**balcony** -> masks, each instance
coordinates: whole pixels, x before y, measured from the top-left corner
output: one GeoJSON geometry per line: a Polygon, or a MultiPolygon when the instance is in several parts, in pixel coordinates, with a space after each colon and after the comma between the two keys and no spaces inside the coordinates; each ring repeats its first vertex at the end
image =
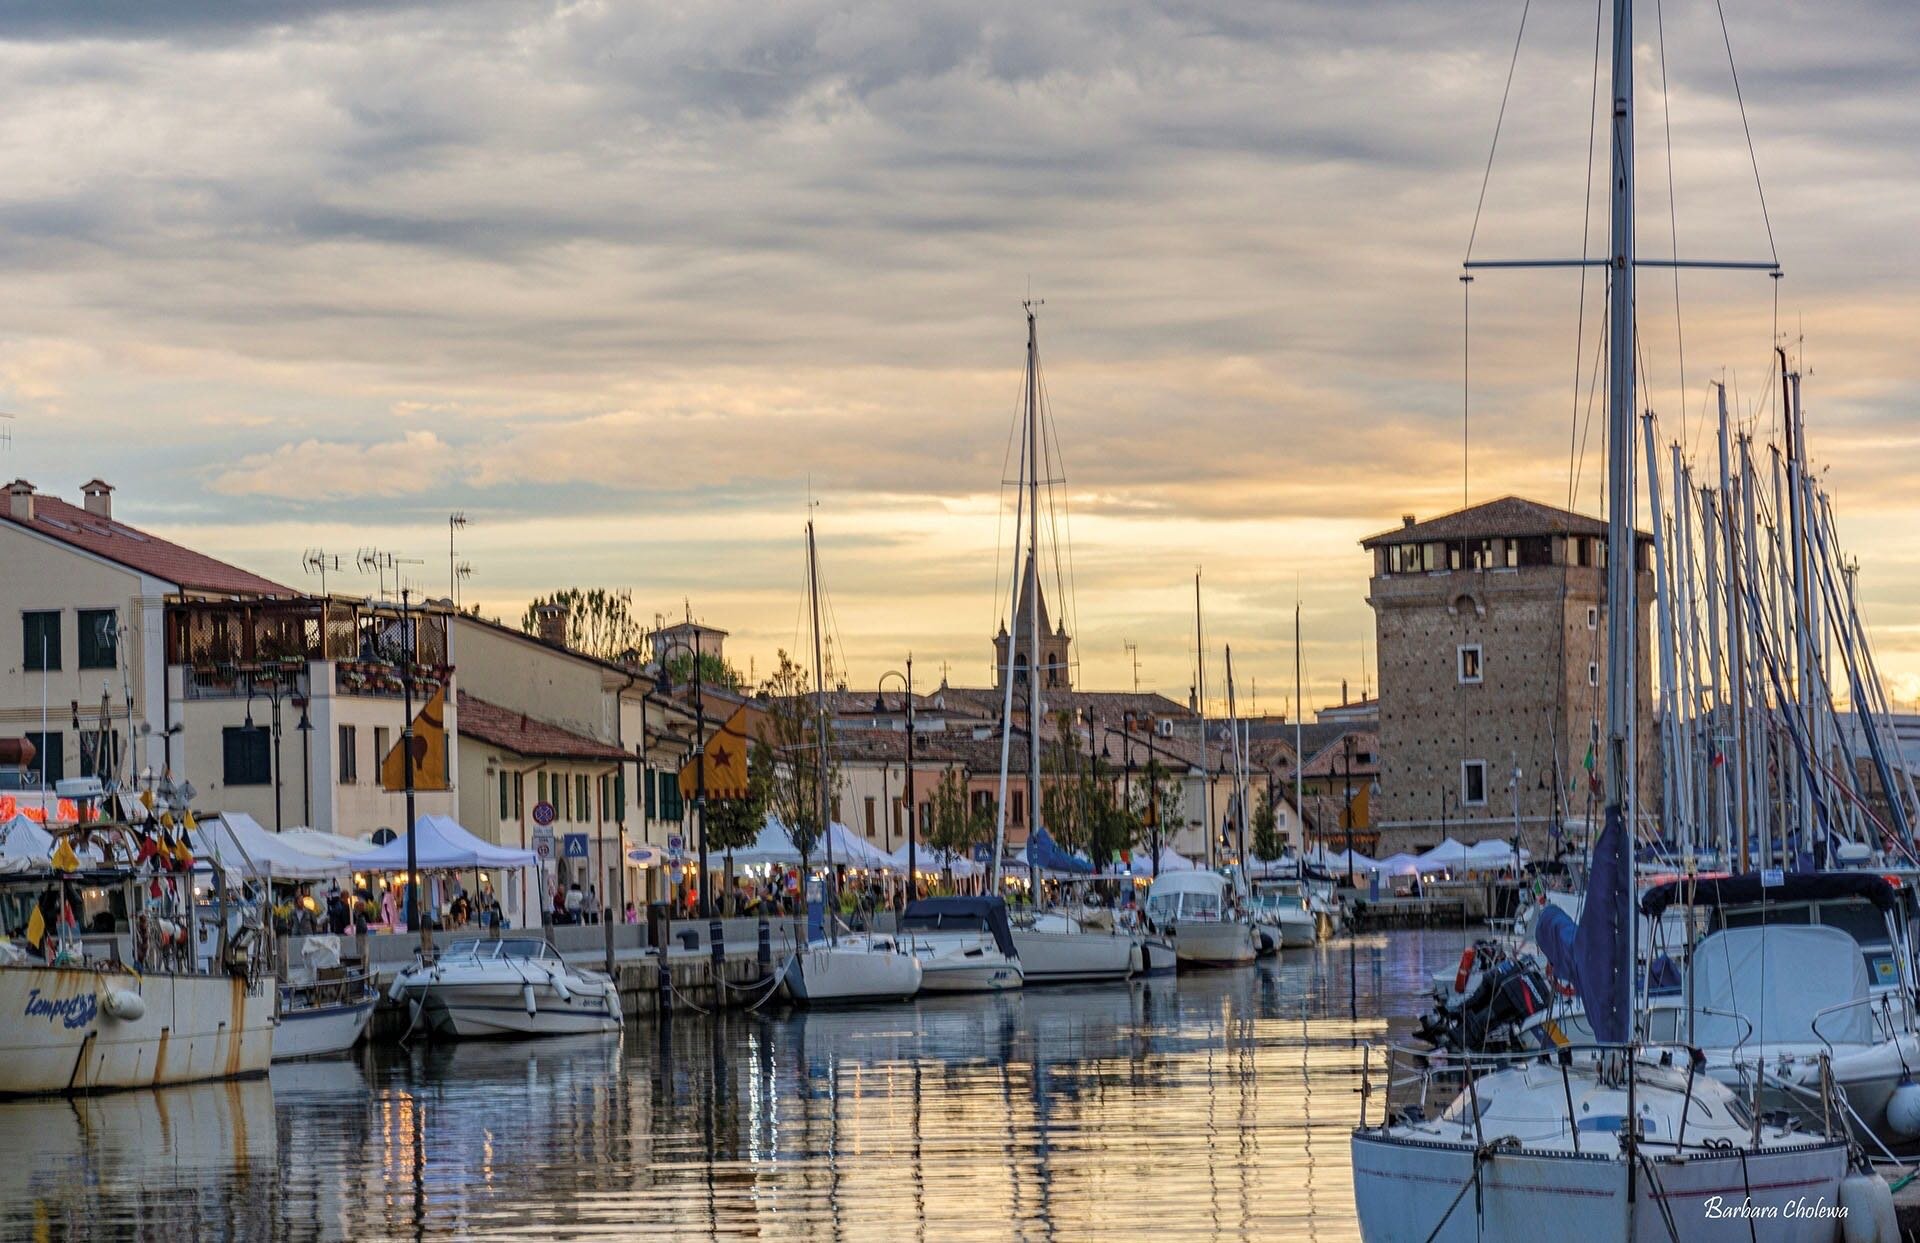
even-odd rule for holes
{"type": "Polygon", "coordinates": [[[172,601],[166,609],[167,664],[183,668],[183,697],[194,700],[242,698],[277,687],[300,690],[311,676],[331,676],[333,693],[399,698],[402,693],[401,665],[411,657],[415,694],[430,695],[450,674],[448,615],[443,611],[415,609],[405,618],[392,606],[334,599],[306,598],[280,601],[172,601]],[[311,668],[324,662],[334,665],[331,675],[311,668]]]}

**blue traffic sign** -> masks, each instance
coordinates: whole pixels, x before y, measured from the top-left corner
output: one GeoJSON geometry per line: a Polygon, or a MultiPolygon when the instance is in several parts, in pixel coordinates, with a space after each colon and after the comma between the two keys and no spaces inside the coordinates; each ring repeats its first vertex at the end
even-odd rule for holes
{"type": "Polygon", "coordinates": [[[585,859],[589,857],[588,835],[584,833],[566,833],[563,840],[564,852],[564,857],[571,859],[585,859]]]}

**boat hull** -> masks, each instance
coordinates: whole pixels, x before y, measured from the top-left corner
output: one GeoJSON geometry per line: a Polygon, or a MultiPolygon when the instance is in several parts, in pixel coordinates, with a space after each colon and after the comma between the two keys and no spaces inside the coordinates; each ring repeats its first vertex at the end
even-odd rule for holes
{"type": "Polygon", "coordinates": [[[272,1061],[280,1061],[345,1053],[357,1045],[366,1032],[375,1008],[376,1000],[370,997],[360,1001],[319,1006],[283,1012],[275,1022],[272,1039],[272,1061]]]}
{"type": "Polygon", "coordinates": [[[1100,932],[1055,932],[1015,928],[1013,938],[1026,985],[1124,980],[1135,970],[1134,943],[1130,937],[1100,932]]]}
{"type": "Polygon", "coordinates": [[[526,1005],[525,986],[490,983],[467,984],[444,982],[404,987],[406,1000],[421,1007],[419,1021],[435,1036],[461,1039],[574,1035],[618,1030],[623,1024],[617,1001],[608,991],[573,990],[565,998],[548,985],[535,985],[533,1006],[526,1005]]]}
{"type": "Polygon", "coordinates": [[[270,986],[227,976],[149,974],[27,966],[0,967],[0,1096],[87,1092],[263,1075],[271,1061],[274,996],[270,986]]]}
{"type": "Polygon", "coordinates": [[[1372,1132],[1356,1132],[1352,1141],[1354,1191],[1362,1240],[1374,1243],[1533,1243],[1577,1221],[1582,1240],[1667,1243],[1676,1235],[1690,1243],[1829,1243],[1836,1237],[1839,1184],[1846,1167],[1846,1145],[1838,1142],[1753,1153],[1719,1149],[1676,1159],[1649,1148],[1630,1193],[1629,1164],[1617,1157],[1531,1151],[1492,1153],[1482,1165],[1479,1189],[1471,1188],[1475,1164],[1474,1146],[1398,1140],[1372,1132]]]}
{"type": "Polygon", "coordinates": [[[922,975],[921,994],[933,994],[997,992],[1024,988],[1025,976],[1020,962],[994,951],[930,955],[921,959],[922,975]]]}
{"type": "Polygon", "coordinates": [[[1181,968],[1242,965],[1254,961],[1256,954],[1256,944],[1249,925],[1235,922],[1211,922],[1189,921],[1177,925],[1168,931],[1181,968]]]}
{"type": "Polygon", "coordinates": [[[1138,974],[1148,976],[1174,973],[1178,967],[1177,951],[1170,940],[1155,936],[1148,936],[1140,939],[1138,943],[1141,957],[1138,974]]]}
{"type": "Polygon", "coordinates": [[[794,953],[786,969],[785,981],[791,997],[801,1004],[818,1005],[908,999],[921,990],[923,974],[920,962],[908,954],[848,946],[813,945],[794,953]]]}

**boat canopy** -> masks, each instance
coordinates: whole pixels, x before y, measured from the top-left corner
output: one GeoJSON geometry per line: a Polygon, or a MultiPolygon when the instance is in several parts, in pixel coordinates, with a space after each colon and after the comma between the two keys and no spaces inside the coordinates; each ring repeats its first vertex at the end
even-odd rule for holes
{"type": "MultiPolygon", "coordinates": [[[[422,870],[438,870],[480,868],[519,868],[536,866],[540,860],[533,851],[499,846],[476,837],[450,817],[430,814],[417,817],[413,831],[417,867],[422,870]]],[[[376,849],[350,857],[343,862],[358,870],[396,872],[408,867],[407,837],[401,836],[376,849]]]]}
{"type": "Polygon", "coordinates": [[[1218,898],[1224,894],[1229,883],[1227,878],[1216,872],[1200,870],[1163,874],[1153,882],[1149,890],[1150,896],[1190,893],[1208,895],[1218,898]]]}
{"type": "Polygon", "coordinates": [[[1867,900],[1884,913],[1897,910],[1897,897],[1892,887],[1880,875],[1862,872],[1787,873],[1778,885],[1763,885],[1761,874],[1747,873],[1735,876],[1672,881],[1652,887],[1641,897],[1641,913],[1657,918],[1669,905],[1679,904],[1703,907],[1718,907],[1858,898],[1867,900]]]}
{"type": "Polygon", "coordinates": [[[1017,957],[1005,903],[1000,897],[982,896],[978,897],[942,897],[919,899],[907,903],[900,926],[902,931],[990,931],[1000,951],[1010,957],[1017,957]]]}
{"type": "Polygon", "coordinates": [[[1839,1043],[1872,1044],[1875,1039],[1867,968],[1858,943],[1843,930],[1821,925],[1772,925],[1728,929],[1703,938],[1692,955],[1694,1023],[1692,1043],[1701,1048],[1729,1048],[1744,1045],[1839,1043]]]}

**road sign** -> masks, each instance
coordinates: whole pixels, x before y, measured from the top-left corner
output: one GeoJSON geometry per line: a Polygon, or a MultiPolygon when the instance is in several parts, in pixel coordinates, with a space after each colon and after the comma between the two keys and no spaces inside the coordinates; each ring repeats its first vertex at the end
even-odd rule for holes
{"type": "Polygon", "coordinates": [[[676,861],[682,855],[684,844],[682,836],[678,833],[667,836],[667,848],[669,856],[676,861]]]}
{"type": "Polygon", "coordinates": [[[564,852],[564,857],[570,859],[585,859],[589,857],[589,836],[584,833],[566,833],[563,838],[564,852]]]}
{"type": "Polygon", "coordinates": [[[543,837],[536,836],[533,840],[532,849],[542,866],[552,860],[554,843],[551,835],[543,837]]]}
{"type": "Polygon", "coordinates": [[[546,826],[552,824],[556,817],[556,810],[553,804],[544,800],[535,804],[532,814],[535,823],[542,826],[546,826]]]}
{"type": "Polygon", "coordinates": [[[1768,868],[1761,871],[1761,882],[1763,888],[1779,887],[1784,884],[1784,869],[1778,868],[1768,868]]]}

